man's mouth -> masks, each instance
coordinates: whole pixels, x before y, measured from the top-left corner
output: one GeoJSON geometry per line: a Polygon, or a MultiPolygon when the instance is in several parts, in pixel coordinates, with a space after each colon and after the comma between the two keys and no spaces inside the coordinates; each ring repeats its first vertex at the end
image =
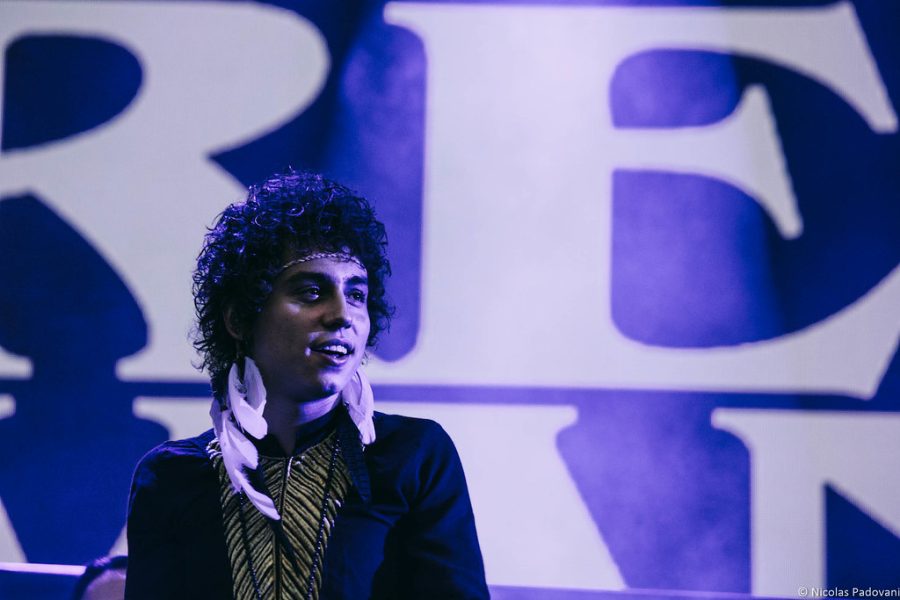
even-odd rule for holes
{"type": "Polygon", "coordinates": [[[337,340],[329,340],[320,343],[312,344],[311,350],[336,360],[350,356],[353,352],[353,348],[348,342],[337,340]]]}

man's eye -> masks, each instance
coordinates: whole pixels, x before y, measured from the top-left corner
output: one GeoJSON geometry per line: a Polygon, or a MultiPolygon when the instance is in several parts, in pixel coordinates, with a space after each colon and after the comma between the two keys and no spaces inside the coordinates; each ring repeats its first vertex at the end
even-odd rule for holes
{"type": "Polygon", "coordinates": [[[315,300],[319,298],[321,294],[320,288],[312,286],[302,288],[297,291],[297,295],[302,299],[306,301],[315,300]]]}
{"type": "Polygon", "coordinates": [[[363,303],[366,302],[366,296],[365,292],[359,290],[351,291],[349,295],[352,300],[359,303],[363,303]]]}

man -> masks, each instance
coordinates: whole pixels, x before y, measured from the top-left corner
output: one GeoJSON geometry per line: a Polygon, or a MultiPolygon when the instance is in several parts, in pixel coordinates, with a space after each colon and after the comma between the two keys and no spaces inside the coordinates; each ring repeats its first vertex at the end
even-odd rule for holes
{"type": "Polygon", "coordinates": [[[372,412],[372,390],[359,364],[390,320],[384,284],[389,273],[384,228],[365,199],[319,176],[290,171],[250,190],[247,200],[227,207],[206,237],[193,280],[198,329],[196,344],[212,380],[214,429],[191,439],[166,443],[150,452],[136,468],[129,506],[128,537],[130,556],[125,598],[488,598],[482,563],[463,471],[452,442],[438,424],[429,421],[372,412]]]}

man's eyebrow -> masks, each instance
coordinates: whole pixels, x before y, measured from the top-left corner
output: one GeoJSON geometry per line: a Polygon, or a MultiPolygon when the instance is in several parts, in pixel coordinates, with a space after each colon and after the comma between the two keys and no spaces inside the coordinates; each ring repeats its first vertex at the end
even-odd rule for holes
{"type": "MultiPolygon", "coordinates": [[[[285,284],[292,284],[309,281],[321,284],[326,284],[335,281],[330,277],[324,273],[313,271],[298,271],[287,277],[285,284]]],[[[344,282],[345,285],[368,285],[368,279],[366,275],[354,275],[344,282]]]]}
{"type": "Polygon", "coordinates": [[[326,283],[332,280],[323,273],[306,271],[299,271],[292,274],[285,279],[285,283],[291,284],[303,281],[312,281],[318,283],[326,283]]]}

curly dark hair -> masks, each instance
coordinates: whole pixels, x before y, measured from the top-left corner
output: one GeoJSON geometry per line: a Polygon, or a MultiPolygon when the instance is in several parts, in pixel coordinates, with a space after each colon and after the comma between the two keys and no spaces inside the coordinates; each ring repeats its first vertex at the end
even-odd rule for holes
{"type": "Polygon", "coordinates": [[[385,281],[390,274],[390,266],[386,254],[386,232],[367,200],[345,187],[316,174],[288,170],[250,188],[247,198],[226,208],[206,235],[193,277],[193,292],[197,324],[193,343],[203,359],[200,367],[209,371],[214,395],[220,399],[226,387],[228,369],[244,345],[229,334],[225,321],[225,311],[230,307],[233,324],[242,331],[251,331],[272,289],[280,267],[292,256],[314,251],[336,252],[347,251],[361,261],[367,270],[369,290],[367,306],[371,324],[367,347],[374,347],[379,334],[388,327],[392,310],[386,298],[385,281]]]}

